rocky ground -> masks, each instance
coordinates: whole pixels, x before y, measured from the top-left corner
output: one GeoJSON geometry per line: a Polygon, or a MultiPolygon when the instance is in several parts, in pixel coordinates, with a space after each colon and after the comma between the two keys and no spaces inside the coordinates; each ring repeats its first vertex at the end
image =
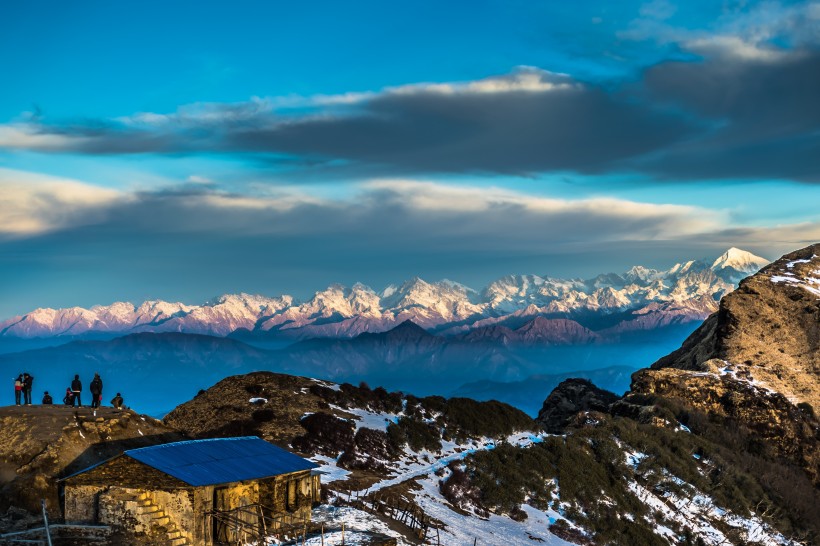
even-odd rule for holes
{"type": "Polygon", "coordinates": [[[785,396],[795,403],[806,402],[814,408],[820,408],[820,243],[788,254],[741,282],[739,288],[721,299],[719,311],[707,319],[678,350],[656,362],[651,368],[675,368],[709,372],[706,362],[715,359],[724,360],[743,376],[785,396]]]}
{"type": "Polygon", "coordinates": [[[294,438],[303,434],[305,430],[299,420],[307,413],[322,411],[333,413],[326,401],[311,392],[311,387],[326,385],[325,382],[302,377],[266,372],[256,372],[251,374],[232,376],[224,379],[212,387],[199,393],[194,399],[179,406],[164,418],[165,425],[184,432],[194,438],[255,435],[283,447],[289,447],[294,438]]]}
{"type": "Polygon", "coordinates": [[[576,415],[580,412],[594,411],[599,412],[606,412],[609,408],[619,397],[612,393],[598,388],[589,381],[582,379],[568,379],[559,384],[548,396],[537,416],[536,421],[543,426],[546,431],[555,434],[563,433],[576,415]]]}
{"type": "MultiPolygon", "coordinates": [[[[183,439],[182,435],[155,419],[127,410],[119,411],[112,408],[100,408],[96,412],[90,408],[73,408],[60,405],[46,406],[0,406],[0,514],[6,513],[9,506],[35,513],[40,511],[41,499],[45,499],[50,517],[58,520],[61,516],[56,479],[106,459],[128,449],[183,439]]],[[[0,519],[0,532],[4,523],[0,519]]]]}

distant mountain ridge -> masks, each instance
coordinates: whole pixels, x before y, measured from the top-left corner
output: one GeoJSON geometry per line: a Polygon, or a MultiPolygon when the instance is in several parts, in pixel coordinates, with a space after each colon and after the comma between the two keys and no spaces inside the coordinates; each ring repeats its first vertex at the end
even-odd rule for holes
{"type": "Polygon", "coordinates": [[[430,283],[417,277],[398,285],[390,285],[379,293],[359,282],[349,288],[335,283],[303,303],[288,295],[273,297],[244,294],[227,294],[200,305],[153,300],[136,305],[124,302],[90,308],[40,309],[0,322],[0,338],[38,338],[83,336],[95,334],[121,335],[142,332],[179,332],[219,336],[238,335],[277,337],[285,339],[332,338],[352,338],[362,333],[387,331],[407,320],[429,330],[451,335],[493,325],[523,324],[537,317],[573,319],[587,328],[602,317],[622,316],[619,321],[608,325],[606,335],[702,320],[717,309],[717,300],[733,290],[739,281],[767,264],[768,260],[733,247],[715,260],[686,261],[664,271],[635,266],[623,274],[607,273],[588,279],[562,279],[533,275],[512,275],[496,280],[479,292],[449,279],[430,283]]]}

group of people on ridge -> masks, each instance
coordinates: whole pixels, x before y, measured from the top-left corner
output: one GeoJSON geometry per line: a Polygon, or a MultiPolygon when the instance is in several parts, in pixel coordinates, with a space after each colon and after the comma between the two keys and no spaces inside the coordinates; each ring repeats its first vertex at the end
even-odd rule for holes
{"type": "MultiPolygon", "coordinates": [[[[31,395],[34,377],[28,373],[23,373],[18,376],[14,383],[16,405],[21,405],[21,397],[26,405],[31,405],[31,395]]],[[[66,393],[63,399],[64,405],[82,407],[81,395],[83,388],[79,375],[75,375],[70,387],[66,388],[66,393]]],[[[102,402],[103,383],[99,373],[95,373],[89,387],[92,399],[91,402],[91,408],[99,408],[102,402]]],[[[123,406],[123,398],[119,391],[110,403],[115,408],[120,410],[123,406]]],[[[49,392],[45,390],[42,401],[42,405],[49,405],[53,404],[53,399],[49,392]]]]}
{"type": "Polygon", "coordinates": [[[24,405],[31,405],[31,395],[34,377],[28,373],[22,373],[16,378],[14,383],[15,395],[15,401],[16,405],[20,406],[22,397],[24,405]]]}

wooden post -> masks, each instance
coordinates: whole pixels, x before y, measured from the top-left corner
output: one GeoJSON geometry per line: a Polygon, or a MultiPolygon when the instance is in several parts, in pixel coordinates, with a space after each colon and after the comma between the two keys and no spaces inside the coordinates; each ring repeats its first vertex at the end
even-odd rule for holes
{"type": "Polygon", "coordinates": [[[41,500],[42,509],[44,524],[44,528],[47,540],[48,546],[52,546],[52,541],[49,528],[49,524],[47,515],[45,499],[41,500]]]}
{"type": "Polygon", "coordinates": [[[346,523],[342,522],[342,546],[344,546],[345,542],[345,524],[346,523]]]}
{"type": "Polygon", "coordinates": [[[321,527],[321,546],[324,546],[324,526],[322,522],[321,527]]]}
{"type": "Polygon", "coordinates": [[[261,546],[265,545],[267,541],[267,536],[268,532],[263,509],[261,505],[257,505],[259,522],[262,531],[261,536],[259,542],[261,546]]]}

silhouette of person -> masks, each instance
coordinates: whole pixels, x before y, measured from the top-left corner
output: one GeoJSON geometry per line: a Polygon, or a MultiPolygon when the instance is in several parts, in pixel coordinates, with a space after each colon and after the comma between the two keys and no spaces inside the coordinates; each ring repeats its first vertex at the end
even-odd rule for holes
{"type": "Polygon", "coordinates": [[[94,377],[90,384],[90,392],[92,397],[91,408],[99,408],[102,397],[103,383],[99,375],[99,373],[95,373],[94,377]]]}
{"type": "Polygon", "coordinates": [[[74,406],[76,401],[77,407],[82,407],[81,399],[82,383],[79,378],[79,375],[75,375],[74,379],[71,383],[71,390],[73,395],[72,406],[74,406]]]}
{"type": "Polygon", "coordinates": [[[118,392],[114,398],[111,401],[112,406],[116,409],[121,409],[123,404],[123,398],[119,392],[118,392]]]}
{"type": "Polygon", "coordinates": [[[49,391],[45,391],[43,396],[42,403],[44,405],[51,405],[53,404],[53,400],[52,396],[47,392],[49,391]]]}
{"type": "Polygon", "coordinates": [[[27,373],[24,373],[23,386],[24,403],[27,405],[32,405],[32,400],[33,376],[27,373]]]}
{"type": "Polygon", "coordinates": [[[16,405],[19,406],[21,405],[21,397],[23,389],[23,374],[19,374],[17,378],[16,378],[14,382],[15,402],[16,405]]]}

